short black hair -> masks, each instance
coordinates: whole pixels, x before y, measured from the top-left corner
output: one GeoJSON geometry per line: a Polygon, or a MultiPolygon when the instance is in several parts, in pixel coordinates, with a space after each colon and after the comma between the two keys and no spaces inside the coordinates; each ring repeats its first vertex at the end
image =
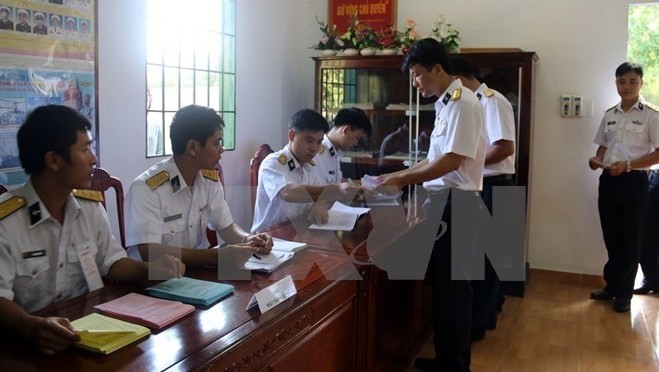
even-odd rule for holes
{"type": "Polygon", "coordinates": [[[338,111],[336,115],[333,120],[333,127],[339,127],[347,125],[349,126],[351,130],[363,130],[370,137],[372,132],[372,128],[370,120],[364,111],[360,109],[355,107],[349,108],[344,108],[338,111]]]}
{"type": "Polygon", "coordinates": [[[170,138],[172,146],[172,151],[174,155],[180,155],[184,153],[188,142],[191,139],[198,141],[203,148],[207,139],[213,135],[217,130],[221,130],[224,126],[224,122],[222,118],[214,109],[198,105],[190,105],[179,109],[173,118],[170,127],[170,138]]]}
{"type": "Polygon", "coordinates": [[[289,121],[288,128],[291,129],[296,133],[307,131],[316,132],[321,131],[326,134],[329,130],[329,125],[326,119],[319,113],[310,109],[303,109],[293,114],[289,121]]]}
{"type": "Polygon", "coordinates": [[[404,58],[402,68],[402,72],[408,72],[411,67],[418,64],[422,66],[429,71],[437,64],[441,65],[444,70],[450,75],[454,75],[453,68],[450,62],[448,54],[444,45],[435,39],[431,38],[425,38],[418,41],[413,45],[408,53],[404,58]]]}
{"type": "Polygon", "coordinates": [[[78,133],[90,131],[92,127],[88,119],[81,113],[69,107],[61,105],[47,105],[38,107],[31,111],[17,133],[17,138],[20,162],[25,171],[29,175],[42,173],[46,167],[44,157],[46,153],[51,151],[63,157],[66,162],[70,162],[70,147],[77,142],[78,133]]]}
{"type": "Polygon", "coordinates": [[[642,79],[643,77],[643,69],[642,65],[637,63],[631,62],[625,62],[618,66],[615,72],[615,76],[618,77],[630,72],[634,72],[640,76],[642,79]]]}
{"type": "Polygon", "coordinates": [[[455,75],[464,76],[471,79],[478,79],[470,62],[466,58],[458,56],[450,56],[449,59],[455,75]]]}

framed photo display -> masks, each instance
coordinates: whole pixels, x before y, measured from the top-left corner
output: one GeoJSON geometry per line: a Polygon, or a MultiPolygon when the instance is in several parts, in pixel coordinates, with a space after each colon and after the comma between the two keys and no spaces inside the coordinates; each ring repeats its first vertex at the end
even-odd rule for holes
{"type": "Polygon", "coordinates": [[[27,178],[20,165],[16,136],[17,131],[29,112],[39,106],[49,104],[62,104],[77,109],[91,120],[96,153],[98,153],[97,81],[96,32],[96,0],[0,0],[0,86],[0,184],[13,185],[23,183],[27,178]]]}

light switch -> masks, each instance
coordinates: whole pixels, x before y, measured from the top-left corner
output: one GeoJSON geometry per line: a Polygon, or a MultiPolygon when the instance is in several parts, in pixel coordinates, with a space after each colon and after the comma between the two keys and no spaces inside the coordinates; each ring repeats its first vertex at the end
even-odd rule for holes
{"type": "Polygon", "coordinates": [[[575,116],[582,116],[583,114],[582,115],[583,108],[582,97],[578,95],[573,95],[572,98],[572,115],[575,116]]]}
{"type": "Polygon", "coordinates": [[[567,117],[571,116],[572,112],[572,96],[570,95],[562,95],[561,98],[561,116],[566,117],[567,117]]]}

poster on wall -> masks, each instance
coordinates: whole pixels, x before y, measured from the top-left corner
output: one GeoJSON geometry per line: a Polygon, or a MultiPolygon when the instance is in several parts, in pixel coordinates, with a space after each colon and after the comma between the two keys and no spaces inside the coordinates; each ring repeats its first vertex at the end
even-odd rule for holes
{"type": "Polygon", "coordinates": [[[386,28],[390,26],[396,27],[396,0],[329,0],[329,7],[328,14],[329,16],[328,25],[336,25],[338,34],[344,34],[350,22],[350,16],[356,14],[360,23],[370,25],[374,30],[378,31],[386,28]]]}
{"type": "Polygon", "coordinates": [[[95,11],[96,5],[95,0],[0,0],[0,58],[3,62],[0,66],[0,184],[8,186],[23,183],[27,178],[20,165],[16,134],[27,114],[36,107],[48,104],[66,105],[80,111],[92,122],[92,136],[96,139],[95,146],[98,153],[96,98],[95,11]]]}

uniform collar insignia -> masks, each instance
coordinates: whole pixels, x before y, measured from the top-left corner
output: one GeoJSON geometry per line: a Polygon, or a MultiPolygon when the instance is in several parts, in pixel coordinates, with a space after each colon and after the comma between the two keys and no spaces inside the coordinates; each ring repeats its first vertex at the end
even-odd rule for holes
{"type": "Polygon", "coordinates": [[[171,183],[173,193],[177,193],[180,189],[181,188],[179,176],[177,175],[170,180],[170,185],[171,183]]]}
{"type": "Polygon", "coordinates": [[[292,159],[288,161],[288,164],[287,162],[290,171],[293,171],[296,167],[295,163],[293,159],[292,159]]]}
{"type": "Polygon", "coordinates": [[[335,151],[334,147],[331,147],[329,150],[330,155],[333,157],[336,155],[336,151],[335,151]]]}
{"type": "Polygon", "coordinates": [[[40,205],[38,201],[37,201],[29,207],[29,209],[30,221],[31,225],[35,225],[37,223],[41,220],[41,214],[40,205]]]}
{"type": "Polygon", "coordinates": [[[639,109],[639,110],[643,111],[644,107],[643,103],[641,102],[640,101],[638,105],[639,109]]]}
{"type": "Polygon", "coordinates": [[[481,99],[483,95],[481,93],[477,93],[476,95],[479,101],[480,99],[481,101],[481,99]]]}
{"type": "Polygon", "coordinates": [[[445,106],[448,103],[451,98],[451,94],[448,93],[447,92],[442,100],[442,102],[445,106]]]}
{"type": "Polygon", "coordinates": [[[315,166],[316,166],[316,163],[314,159],[312,159],[309,163],[310,165],[315,166]]]}

